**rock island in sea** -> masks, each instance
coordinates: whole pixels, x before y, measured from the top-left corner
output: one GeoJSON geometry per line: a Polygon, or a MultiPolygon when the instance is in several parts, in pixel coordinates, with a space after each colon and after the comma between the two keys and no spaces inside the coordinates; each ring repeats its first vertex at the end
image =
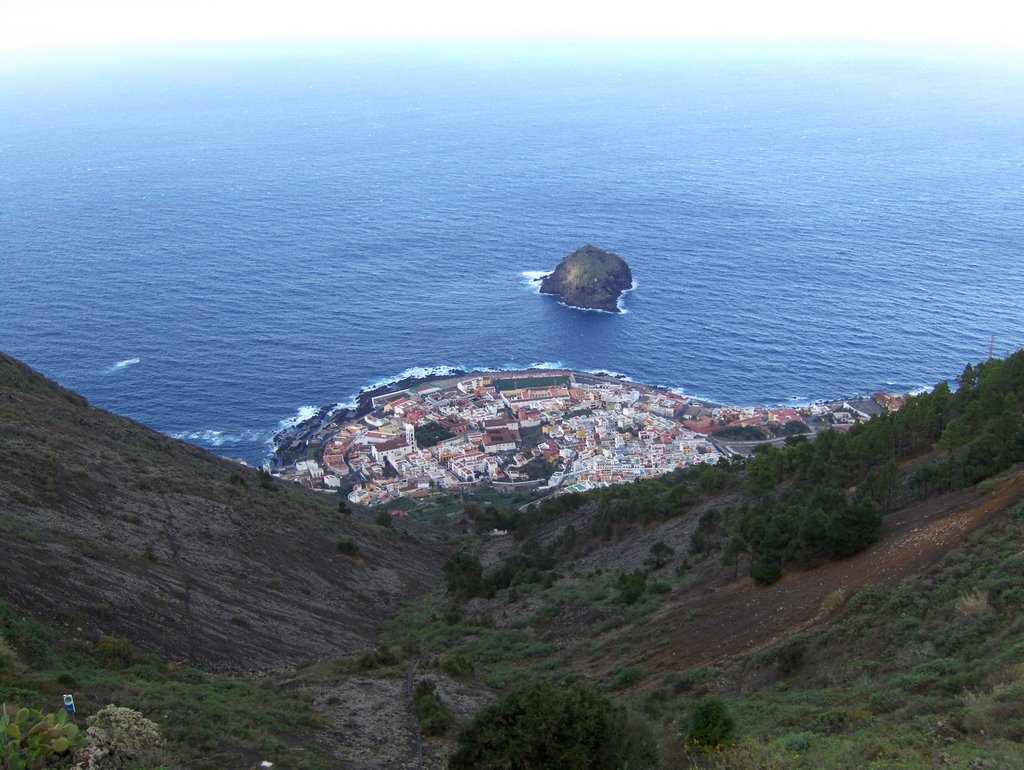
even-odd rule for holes
{"type": "Polygon", "coordinates": [[[564,258],[555,271],[541,279],[540,293],[559,295],[564,304],[576,308],[601,310],[612,313],[619,313],[618,301],[622,293],[632,288],[633,280],[629,267],[619,256],[588,244],[564,258]]]}

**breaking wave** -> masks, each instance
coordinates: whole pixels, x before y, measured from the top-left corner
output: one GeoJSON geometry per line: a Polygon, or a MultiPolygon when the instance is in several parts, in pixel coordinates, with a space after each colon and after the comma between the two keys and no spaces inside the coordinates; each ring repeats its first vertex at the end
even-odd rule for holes
{"type": "Polygon", "coordinates": [[[551,274],[552,270],[527,270],[520,273],[524,280],[526,287],[530,289],[533,293],[540,294],[541,279],[551,274]]]}
{"type": "Polygon", "coordinates": [[[172,432],[166,434],[172,438],[213,447],[256,444],[265,443],[270,437],[267,431],[255,429],[248,429],[237,432],[233,432],[210,429],[200,430],[172,432]]]}
{"type": "Polygon", "coordinates": [[[108,368],[108,372],[114,372],[139,364],[141,359],[137,358],[130,358],[119,361],[108,368]]]}

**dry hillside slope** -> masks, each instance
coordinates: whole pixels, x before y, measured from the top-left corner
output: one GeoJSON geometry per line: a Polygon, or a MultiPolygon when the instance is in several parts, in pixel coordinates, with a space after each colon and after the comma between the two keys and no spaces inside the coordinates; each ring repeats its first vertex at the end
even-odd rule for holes
{"type": "Polygon", "coordinates": [[[764,648],[825,618],[820,609],[827,596],[838,589],[851,596],[869,582],[892,587],[916,575],[995,514],[1017,504],[1024,496],[1024,472],[1018,471],[994,484],[981,485],[932,499],[891,514],[885,519],[882,539],[864,551],[848,559],[826,563],[811,570],[792,570],[776,584],[760,588],[747,576],[711,592],[692,592],[679,602],[667,606],[653,622],[664,631],[647,655],[639,657],[644,667],[653,672],[711,665],[720,660],[764,648]]]}
{"type": "Polygon", "coordinates": [[[210,669],[257,670],[355,651],[373,643],[381,621],[403,602],[436,583],[446,550],[429,532],[404,523],[401,529],[381,529],[367,513],[339,515],[337,501],[262,477],[258,473],[96,408],[8,356],[0,354],[0,578],[0,598],[66,625],[70,633],[127,637],[141,648],[210,669]],[[359,553],[345,556],[337,547],[338,540],[352,540],[359,553]]]}

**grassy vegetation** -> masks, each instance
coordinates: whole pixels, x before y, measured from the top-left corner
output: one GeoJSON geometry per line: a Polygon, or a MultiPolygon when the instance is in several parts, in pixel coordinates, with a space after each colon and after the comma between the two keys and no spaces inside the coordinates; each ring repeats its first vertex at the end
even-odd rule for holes
{"type": "Polygon", "coordinates": [[[723,440],[730,441],[761,441],[770,437],[760,426],[752,425],[747,426],[735,426],[727,427],[714,431],[714,436],[723,440]]]}
{"type": "Polygon", "coordinates": [[[452,438],[456,435],[442,425],[436,422],[432,422],[418,427],[415,430],[416,442],[420,448],[428,448],[448,439],[452,438]]]}
{"type": "Polygon", "coordinates": [[[81,720],[111,703],[133,708],[157,723],[166,741],[163,764],[194,768],[220,768],[267,760],[279,767],[313,770],[332,766],[315,742],[313,732],[322,722],[307,698],[298,692],[277,690],[272,679],[264,682],[204,673],[192,667],[178,667],[137,649],[128,640],[105,638],[95,643],[69,628],[58,633],[6,604],[0,602],[0,702],[13,706],[52,711],[60,709],[62,693],[73,693],[81,720]]]}
{"type": "Polygon", "coordinates": [[[551,583],[516,583],[499,591],[492,602],[431,618],[426,605],[405,608],[386,630],[394,646],[401,647],[406,634],[425,630],[425,649],[443,661],[455,655],[488,686],[501,690],[528,679],[576,680],[581,668],[606,670],[604,689],[625,695],[655,723],[663,743],[663,767],[779,768],[876,767],[926,770],[939,758],[949,767],[1015,767],[1024,761],[1024,530],[1020,512],[1013,509],[961,545],[926,575],[889,592],[871,584],[849,597],[841,590],[828,595],[821,609],[834,618],[828,626],[789,637],[768,648],[717,667],[652,676],[640,665],[628,663],[632,646],[610,647],[601,637],[627,625],[646,640],[658,637],[659,627],[649,621],[661,598],[650,590],[630,605],[621,586],[631,577],[610,573],[558,578],[551,583]],[[591,633],[576,639],[559,638],[552,619],[581,608],[590,612],[591,633]],[[726,709],[708,715],[706,704],[711,696],[726,709]],[[722,735],[720,747],[707,750],[708,735],[722,735]],[[693,736],[703,736],[704,745],[694,745],[693,736]],[[694,721],[704,703],[703,721],[694,721]]]}
{"type": "Polygon", "coordinates": [[[509,391],[530,388],[540,388],[567,387],[571,384],[568,377],[564,375],[541,376],[543,375],[520,378],[506,378],[495,380],[495,387],[500,391],[509,391]]]}
{"type": "MultiPolygon", "coordinates": [[[[503,689],[525,677],[576,679],[580,662],[602,655],[600,635],[625,625],[646,628],[663,599],[655,584],[642,579],[638,593],[624,596],[621,587],[624,580],[635,583],[634,577],[611,572],[568,577],[549,572],[532,575],[533,570],[524,566],[507,585],[493,591],[491,599],[465,603],[452,599],[432,613],[437,598],[426,597],[401,609],[385,627],[383,637],[387,646],[415,655],[420,637],[431,665],[451,668],[453,659],[464,673],[470,671],[490,688],[503,689]],[[592,636],[576,639],[559,638],[552,633],[552,619],[563,612],[586,610],[597,627],[592,636]]],[[[635,672],[624,675],[611,689],[620,689],[636,685],[635,672]]],[[[494,575],[488,575],[483,582],[493,585],[494,575]]]]}
{"type": "Polygon", "coordinates": [[[440,700],[436,693],[436,684],[431,680],[421,680],[416,684],[413,694],[413,707],[420,724],[423,734],[429,736],[440,736],[446,733],[452,725],[453,717],[451,710],[440,700]]]}
{"type": "Polygon", "coordinates": [[[584,683],[574,682],[557,686],[542,681],[523,684],[477,715],[473,722],[460,736],[458,749],[450,759],[451,770],[475,770],[479,768],[557,768],[561,770],[618,770],[631,767],[641,770],[656,765],[657,746],[645,721],[628,713],[619,705],[584,683]]]}
{"type": "Polygon", "coordinates": [[[360,551],[358,546],[355,542],[348,538],[339,538],[336,543],[336,548],[338,552],[348,556],[356,557],[360,555],[360,551]]]}
{"type": "MultiPolygon", "coordinates": [[[[713,668],[652,674],[635,651],[655,645],[663,630],[653,621],[663,601],[691,578],[687,569],[678,572],[676,586],[643,572],[557,571],[560,536],[545,550],[523,538],[521,552],[483,574],[476,592],[484,597],[451,602],[431,615],[428,601],[400,611],[384,631],[389,643],[400,650],[422,634],[429,664],[443,668],[456,657],[463,674],[501,692],[522,681],[590,679],[606,692],[628,698],[632,711],[642,711],[655,723],[663,748],[662,767],[776,768],[867,767],[919,769],[943,767],[1024,767],[1024,504],[1017,504],[964,542],[924,576],[890,591],[871,585],[852,593],[839,587],[824,598],[818,611],[828,624],[784,638],[768,648],[713,668]]],[[[699,520],[694,555],[714,554],[709,543],[729,537],[722,512],[711,508],[699,520]]],[[[479,527],[504,526],[521,532],[522,518],[496,507],[472,511],[479,527]]],[[[660,540],[648,549],[648,568],[655,569],[671,556],[660,540]]],[[[674,482],[699,488],[698,477],[681,475],[661,483],[661,499],[672,493],[674,482]]],[[[562,510],[547,513],[554,519],[594,500],[584,497],[555,502],[562,510]]]]}
{"type": "Polygon", "coordinates": [[[683,732],[690,714],[709,694],[722,698],[736,722],[736,736],[724,749],[711,754],[698,752],[678,739],[665,738],[675,754],[698,766],[729,768],[771,768],[876,767],[922,770],[934,767],[1018,767],[1024,765],[1024,543],[1024,526],[1008,514],[949,554],[926,575],[889,592],[870,584],[841,604],[842,597],[830,596],[827,601],[837,614],[833,623],[819,630],[790,637],[772,647],[717,668],[668,674],[642,701],[646,711],[661,724],[663,737],[683,732]]]}
{"type": "Polygon", "coordinates": [[[496,506],[503,508],[515,509],[537,498],[538,494],[530,492],[511,492],[484,485],[466,489],[458,494],[442,494],[421,500],[412,500],[407,498],[391,501],[388,506],[408,513],[410,519],[417,521],[436,522],[442,526],[449,519],[463,513],[467,505],[496,506]]]}

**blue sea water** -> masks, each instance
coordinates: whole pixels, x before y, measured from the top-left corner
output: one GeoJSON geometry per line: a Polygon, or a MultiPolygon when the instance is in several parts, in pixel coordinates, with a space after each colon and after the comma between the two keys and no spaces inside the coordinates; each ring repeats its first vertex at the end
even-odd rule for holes
{"type": "Polygon", "coordinates": [[[536,363],[605,370],[730,403],[779,403],[931,385],[986,357],[993,334],[999,355],[1024,344],[1024,63],[927,55],[849,54],[594,50],[572,49],[291,51],[170,54],[7,66],[0,96],[0,347],[101,406],[221,453],[258,462],[276,428],[313,406],[348,401],[361,387],[421,367],[522,367],[536,363]],[[638,282],[619,315],[571,310],[538,293],[526,274],[547,269],[586,242],[616,252],[628,261],[638,282]]]}

